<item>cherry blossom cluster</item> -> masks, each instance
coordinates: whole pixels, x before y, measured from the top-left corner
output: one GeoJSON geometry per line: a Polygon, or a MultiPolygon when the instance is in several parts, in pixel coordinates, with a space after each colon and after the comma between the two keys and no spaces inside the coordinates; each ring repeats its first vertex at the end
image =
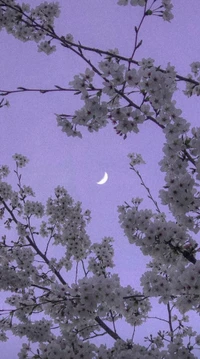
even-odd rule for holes
{"type": "Polygon", "coordinates": [[[13,159],[15,160],[17,167],[21,168],[27,166],[25,165],[29,162],[28,161],[27,157],[20,154],[15,153],[17,154],[13,155],[13,159]]]}
{"type": "MultiPolygon", "coordinates": [[[[13,334],[22,337],[26,336],[30,342],[39,344],[38,349],[39,358],[48,358],[57,355],[63,358],[68,354],[76,358],[99,358],[100,354],[104,358],[128,358],[137,353],[138,358],[152,357],[163,358],[170,358],[180,353],[183,357],[187,354],[190,359],[196,357],[184,347],[182,341],[180,345],[169,344],[168,352],[160,349],[164,346],[163,341],[167,334],[157,338],[151,339],[151,344],[148,348],[121,340],[104,322],[115,323],[123,317],[127,322],[133,326],[141,325],[146,319],[151,308],[149,298],[158,296],[165,305],[171,301],[182,314],[192,309],[198,311],[199,305],[197,268],[192,264],[185,269],[188,258],[185,253],[195,247],[195,243],[186,231],[180,225],[165,220],[164,214],[154,214],[149,210],[139,210],[140,198],[132,199],[133,206],[119,207],[120,221],[130,242],[140,246],[143,253],[151,256],[153,261],[148,267],[152,269],[141,276],[142,293],[135,290],[130,286],[122,287],[118,275],[109,273],[106,269],[114,267],[113,256],[113,239],[109,237],[104,237],[101,243],[91,243],[85,231],[86,223],[90,218],[90,211],[82,212],[80,203],[74,204],[73,200],[65,189],[59,186],[55,189],[55,198],[49,198],[45,207],[26,198],[34,193],[29,186],[23,185],[17,162],[24,157],[19,155],[14,157],[17,166],[18,192],[12,190],[8,198],[1,197],[1,204],[4,208],[4,219],[10,219],[12,227],[16,225],[18,236],[15,241],[9,241],[6,236],[2,237],[0,248],[0,288],[12,293],[5,301],[12,308],[7,310],[0,326],[1,340],[6,341],[6,331],[11,330],[13,334]],[[94,333],[97,337],[105,327],[117,340],[113,348],[109,349],[102,344],[99,348],[87,341],[94,333]],[[70,259],[72,255],[75,262],[83,264],[82,271],[85,275],[73,283],[67,283],[61,273],[64,269],[68,271],[72,268],[73,263],[70,259]],[[67,251],[61,259],[47,257],[49,243],[63,246],[67,251]],[[36,240],[37,235],[42,235],[47,241],[46,250],[42,252],[36,240]],[[31,225],[31,216],[42,217],[39,231],[31,225]],[[16,209],[12,204],[12,195],[18,195],[18,204],[16,209]],[[33,316],[38,312],[43,313],[46,317],[34,320],[33,316]],[[60,336],[51,329],[58,324],[60,336]],[[41,258],[41,264],[35,266],[37,258],[41,258]],[[21,203],[21,212],[18,213],[19,203],[21,203]],[[27,219],[24,224],[20,218],[27,219]],[[43,213],[38,212],[39,208],[43,213]]],[[[19,358],[28,358],[32,349],[29,345],[24,344],[19,354],[19,358]]],[[[131,153],[130,158],[136,165],[143,160],[131,153]]],[[[6,177],[9,173],[7,166],[2,166],[1,171],[6,177]]],[[[194,334],[194,339],[198,346],[198,335],[194,334]]],[[[180,337],[185,337],[183,332],[180,337]]]]}
{"type": "Polygon", "coordinates": [[[200,197],[198,189],[200,176],[200,128],[194,128],[182,117],[174,99],[178,80],[186,82],[186,96],[200,95],[200,61],[191,63],[191,73],[187,78],[181,77],[169,63],[164,70],[150,57],[135,61],[135,53],[142,43],[138,38],[140,27],[145,18],[155,15],[169,21],[173,18],[171,0],[118,0],[118,6],[139,6],[144,13],[140,25],[135,27],[135,47],[130,58],[121,57],[117,49],[107,51],[92,49],[75,42],[71,33],[59,38],[54,29],[54,18],[59,16],[59,3],[42,3],[33,9],[27,4],[18,5],[14,0],[0,0],[0,26],[22,41],[36,41],[39,50],[49,54],[56,50],[52,43],[57,41],[88,64],[85,72],[74,76],[69,89],[80,95],[84,105],[72,115],[57,114],[57,125],[69,136],[82,136],[78,128],[82,126],[91,132],[97,131],[112,122],[115,132],[125,139],[130,132],[138,133],[141,125],[147,121],[151,121],[161,128],[165,137],[163,150],[164,156],[159,164],[161,171],[165,172],[165,183],[159,194],[161,203],[168,206],[172,218],[168,220],[166,214],[160,211],[159,207],[135,166],[145,163],[140,154],[129,153],[130,167],[139,177],[156,209],[156,213],[149,209],[141,209],[141,198],[133,198],[131,203],[118,207],[120,224],[129,242],[139,247],[144,255],[151,258],[146,270],[141,277],[141,292],[129,286],[122,287],[119,276],[113,272],[114,264],[114,247],[112,238],[106,236],[98,243],[92,243],[86,231],[86,226],[91,218],[89,210],[83,211],[80,202],[75,203],[65,188],[58,186],[45,205],[32,198],[35,194],[31,187],[22,183],[21,169],[27,165],[29,159],[18,153],[13,156],[16,165],[17,191],[6,180],[10,171],[6,165],[0,166],[0,218],[9,234],[1,236],[0,247],[0,289],[9,292],[5,304],[9,307],[0,310],[0,340],[6,342],[9,329],[14,335],[27,338],[29,344],[23,344],[18,359],[85,358],[100,359],[148,359],[171,359],[176,358],[197,359],[192,350],[200,347],[200,335],[184,324],[188,321],[185,314],[192,310],[198,314],[200,310],[199,282],[200,266],[198,256],[198,244],[190,234],[199,232],[200,197]],[[122,319],[134,328],[148,321],[151,308],[151,298],[156,298],[166,307],[168,316],[165,320],[169,329],[144,338],[147,345],[134,343],[134,335],[127,342],[118,335],[117,327],[122,319]],[[92,339],[109,335],[114,341],[113,347],[93,344],[92,339]],[[95,65],[85,55],[87,50],[100,55],[102,59],[95,65]],[[53,257],[55,246],[62,248],[62,253],[53,257]],[[38,343],[35,353],[30,343],[38,343]],[[75,273],[75,278],[70,277],[70,273],[75,273]]]}
{"type": "Polygon", "coordinates": [[[156,214],[151,210],[139,210],[137,205],[130,206],[129,205],[118,206],[119,216],[119,220],[126,236],[128,237],[130,243],[133,243],[140,247],[144,255],[150,255],[157,260],[166,263],[175,263],[179,254],[180,255],[189,242],[191,249],[195,249],[196,243],[189,234],[185,226],[182,226],[172,221],[166,221],[164,213],[156,214]]]}
{"type": "Polygon", "coordinates": [[[200,62],[196,61],[198,62],[194,62],[189,66],[191,66],[191,70],[192,74],[188,74],[188,79],[189,77],[190,81],[186,82],[186,88],[184,91],[185,94],[189,97],[193,95],[195,95],[199,96],[200,94],[200,84],[199,86],[200,78],[199,74],[200,66],[200,62]]]}
{"type": "MultiPolygon", "coordinates": [[[[173,70],[170,66],[163,72],[153,67],[153,60],[141,61],[141,67],[139,71],[134,68],[130,68],[130,64],[121,64],[118,58],[112,56],[99,63],[99,68],[92,66],[92,70],[86,69],[86,74],[76,75],[74,80],[69,84],[82,93],[82,98],[85,102],[85,106],[81,110],[77,111],[70,122],[68,115],[57,115],[58,124],[68,136],[77,136],[81,137],[81,133],[77,129],[77,125],[86,126],[90,132],[97,131],[108,123],[108,117],[115,124],[115,128],[117,133],[126,137],[128,132],[138,132],[138,125],[151,117],[152,113],[150,108],[147,104],[149,101],[155,112],[163,102],[170,99],[172,95],[175,82],[175,74],[173,70]],[[136,105],[133,101],[127,101],[127,93],[130,93],[128,86],[136,89],[132,92],[139,92],[142,96],[142,103],[136,105]],[[94,72],[103,79],[103,87],[97,90],[92,83],[94,72]],[[109,101],[100,101],[103,94],[109,95],[109,101]],[[120,99],[128,103],[125,106],[121,106],[119,101],[120,99]],[[96,94],[90,96],[88,90],[96,91],[96,94]],[[151,94],[147,89],[151,86],[151,94]]],[[[24,41],[33,40],[39,42],[39,51],[43,51],[49,54],[55,50],[55,45],[51,45],[52,40],[58,40],[66,47],[75,49],[78,45],[73,42],[73,38],[71,34],[60,38],[53,29],[53,18],[59,16],[59,8],[57,3],[48,4],[47,2],[41,4],[32,10],[27,4],[23,4],[21,7],[12,2],[12,7],[2,0],[2,14],[7,11],[12,13],[14,19],[17,18],[19,22],[13,21],[10,31],[16,36],[24,41]],[[49,37],[49,40],[44,40],[45,36],[49,37]]],[[[152,5],[145,13],[145,17],[154,14],[158,16],[167,17],[167,12],[170,13],[172,6],[170,0],[162,0],[162,4],[159,8],[152,9],[152,5]]],[[[147,7],[148,1],[131,1],[131,5],[138,5],[147,7]]],[[[110,51],[114,55],[118,55],[118,50],[110,51]]],[[[78,47],[80,50],[79,55],[85,58],[80,47],[78,47]]],[[[118,4],[123,5],[129,5],[127,1],[118,4]]],[[[2,25],[8,29],[6,23],[2,25]]],[[[154,5],[156,6],[157,1],[153,1],[154,5]]]]}
{"type": "Polygon", "coordinates": [[[113,247],[111,243],[113,242],[113,239],[109,237],[104,237],[101,243],[99,245],[98,243],[92,244],[91,248],[95,257],[91,257],[89,258],[88,269],[93,273],[97,275],[105,274],[105,268],[111,267],[110,268],[114,267],[113,256],[114,256],[114,252],[113,247]]]}
{"type": "Polygon", "coordinates": [[[44,300],[43,308],[46,314],[56,317],[59,323],[63,323],[63,314],[66,322],[67,319],[68,323],[61,325],[61,332],[62,330],[62,326],[64,331],[71,328],[70,322],[73,322],[73,327],[80,331],[79,335],[83,338],[87,337],[89,333],[87,326],[84,331],[86,321],[89,320],[94,326],[94,320],[96,316],[105,317],[107,320],[112,321],[111,311],[115,312],[115,320],[119,319],[122,314],[130,324],[140,325],[143,321],[143,317],[148,313],[150,306],[148,299],[140,301],[141,293],[135,291],[129,286],[125,288],[121,287],[118,276],[116,275],[112,275],[106,278],[105,275],[95,276],[91,276],[93,277],[80,279],[77,284],[72,284],[71,288],[60,285],[52,285],[52,290],[48,294],[48,300],[47,305],[44,300]],[[73,318],[77,317],[77,316],[83,319],[80,321],[74,322],[73,318]]]}
{"type": "MultiPolygon", "coordinates": [[[[139,68],[126,69],[125,64],[119,64],[118,59],[110,58],[111,59],[99,62],[99,70],[95,71],[104,81],[101,83],[105,86],[99,89],[92,82],[94,79],[94,72],[87,69],[85,74],[76,75],[69,84],[82,94],[82,99],[85,103],[84,107],[75,112],[74,116],[65,115],[57,115],[57,123],[68,136],[77,136],[81,137],[81,133],[77,130],[77,126],[85,126],[90,132],[99,130],[107,125],[111,121],[114,125],[116,133],[126,138],[128,132],[139,132],[138,125],[149,119],[155,122],[162,127],[171,120],[169,108],[176,112],[175,104],[172,100],[172,96],[177,87],[176,84],[176,74],[173,67],[169,65],[166,68],[165,72],[161,71],[153,65],[154,60],[150,59],[143,59],[139,64],[139,68]],[[134,93],[138,93],[138,99],[141,102],[137,104],[132,100],[132,96],[127,96],[128,93],[134,93]],[[96,94],[90,95],[91,90],[96,91],[96,94]],[[104,100],[106,95],[110,98],[106,101],[104,100]],[[125,103],[124,107],[121,102],[125,103]]],[[[116,49],[115,54],[119,53],[116,49]]]]}
{"type": "Polygon", "coordinates": [[[66,258],[65,256],[66,267],[70,266],[70,260],[73,256],[77,261],[86,257],[91,243],[85,229],[87,220],[87,223],[90,219],[90,213],[91,212],[87,211],[82,215],[81,203],[77,202],[75,205],[73,199],[69,195],[67,191],[62,187],[58,186],[55,190],[55,199],[51,198],[47,199],[46,212],[48,216],[48,222],[43,221],[40,229],[40,233],[45,237],[47,237],[51,234],[54,245],[61,245],[66,248],[66,258]],[[52,234],[52,224],[55,228],[52,234]]]}
{"type": "MultiPolygon", "coordinates": [[[[148,15],[156,14],[160,14],[157,16],[162,16],[165,21],[171,21],[169,20],[173,19],[173,15],[171,11],[173,7],[171,0],[162,0],[162,5],[154,9],[149,9],[147,12],[148,15]]],[[[147,0],[118,0],[117,4],[122,6],[126,6],[128,5],[145,7],[147,3],[147,0]]],[[[151,4],[155,4],[157,1],[158,0],[154,0],[151,4]]]]}
{"type": "Polygon", "coordinates": [[[175,115],[172,123],[166,125],[164,131],[166,135],[167,142],[163,146],[164,158],[160,161],[161,171],[166,172],[164,189],[160,190],[160,197],[163,204],[167,204],[175,217],[180,223],[185,224],[188,228],[196,233],[198,232],[199,228],[198,212],[200,204],[200,200],[198,188],[199,172],[198,160],[199,158],[199,129],[192,129],[190,135],[189,130],[189,124],[177,114],[178,116],[175,115]],[[192,172],[189,166],[191,163],[193,167],[192,172]]]}
{"type": "Polygon", "coordinates": [[[159,266],[157,266],[157,275],[155,276],[156,272],[156,268],[152,271],[148,271],[143,274],[141,278],[141,283],[144,289],[145,296],[152,296],[152,292],[153,294],[159,297],[159,302],[166,304],[171,300],[173,304],[179,311],[179,312],[184,314],[190,310],[194,310],[199,312],[199,285],[200,285],[198,276],[199,270],[199,260],[195,267],[191,264],[186,269],[183,263],[179,261],[177,266],[172,265],[171,267],[159,266]]]}
{"type": "MultiPolygon", "coordinates": [[[[19,189],[18,198],[22,205],[20,214],[17,213],[17,208],[12,207],[12,190],[9,198],[1,198],[1,204],[4,208],[4,220],[8,216],[13,226],[17,227],[18,238],[11,242],[4,236],[1,241],[0,252],[1,289],[15,293],[6,299],[6,303],[15,308],[10,310],[10,318],[6,316],[1,323],[1,340],[6,340],[5,331],[9,329],[16,335],[25,336],[32,342],[44,342],[53,340],[53,348],[56,349],[56,342],[53,335],[50,331],[50,321],[44,318],[38,321],[30,320],[30,316],[42,311],[52,319],[54,323],[60,323],[61,332],[69,331],[71,324],[65,321],[73,322],[72,327],[76,329],[80,337],[85,338],[95,329],[100,330],[94,319],[99,315],[105,317],[107,321],[111,320],[111,312],[115,310],[121,313],[115,316],[115,320],[124,315],[129,323],[140,324],[150,307],[147,299],[141,303],[135,298],[131,306],[132,298],[124,300],[124,296],[134,296],[139,294],[132,289],[120,287],[118,275],[107,276],[106,267],[112,267],[113,250],[111,245],[112,239],[108,237],[104,238],[101,244],[90,246],[90,242],[85,233],[85,221],[90,220],[90,211],[84,211],[84,217],[81,213],[80,203],[75,205],[72,199],[63,187],[56,187],[55,192],[55,199],[50,198],[47,202],[45,214],[49,219],[46,221],[42,220],[43,237],[47,237],[47,247],[44,255],[40,250],[35,238],[39,233],[30,223],[32,216],[45,216],[37,211],[42,208],[38,202],[29,201],[24,193],[32,193],[29,187],[22,185],[20,172],[15,171],[17,176],[19,189]],[[75,261],[80,262],[80,258],[77,258],[77,246],[85,251],[81,258],[85,259],[87,254],[96,257],[103,267],[103,274],[99,273],[90,277],[86,277],[69,286],[62,277],[60,273],[61,268],[69,269],[66,264],[70,260],[64,256],[61,260],[60,268],[56,259],[47,257],[47,249],[50,244],[50,240],[54,240],[59,244],[67,248],[67,252],[74,256],[75,261]],[[34,260],[40,257],[42,261],[36,268],[33,264],[34,260]],[[73,320],[79,316],[84,319],[85,325],[80,321],[73,320]],[[27,219],[26,223],[22,223],[18,218],[27,219]],[[91,322],[91,329],[88,329],[87,325],[87,321],[91,322]],[[15,318],[22,323],[13,322],[15,318]],[[83,243],[84,235],[87,241],[83,243]],[[62,283],[56,282],[56,277],[62,283]],[[52,274],[48,275],[49,269],[52,274]]],[[[19,355],[25,354],[29,347],[24,345],[19,355]]],[[[70,343],[70,348],[66,349],[79,353],[79,343],[73,351],[70,343]]],[[[2,170],[8,175],[9,170],[4,166],[2,170]]],[[[24,156],[18,155],[15,159],[16,162],[24,156]]],[[[43,353],[47,352],[47,347],[52,349],[52,346],[46,346],[43,353]]],[[[87,271],[91,273],[89,264],[87,271]]]]}
{"type": "Polygon", "coordinates": [[[35,7],[34,9],[28,4],[23,3],[22,5],[17,4],[14,0],[0,0],[0,29],[5,28],[8,33],[12,33],[16,38],[22,41],[28,41],[32,40],[39,43],[38,48],[39,51],[43,51],[47,54],[51,54],[56,49],[55,45],[51,46],[51,39],[45,40],[48,30],[52,28],[54,24],[54,18],[59,16],[60,12],[58,2],[49,3],[46,1],[35,7]]]}
{"type": "Polygon", "coordinates": [[[146,359],[151,358],[158,359],[162,358],[169,359],[183,358],[184,359],[195,359],[196,357],[185,347],[182,339],[178,337],[178,339],[168,345],[168,350],[160,350],[157,346],[158,340],[151,346],[149,347],[148,352],[145,347],[128,342],[124,342],[121,340],[117,340],[113,348],[109,350],[105,346],[101,345],[99,349],[99,357],[105,359],[107,358],[112,359],[116,358],[119,359],[130,359],[134,358],[139,359],[146,359]]]}
{"type": "Polygon", "coordinates": [[[25,322],[24,324],[17,324],[13,325],[13,330],[12,328],[13,334],[14,334],[22,338],[25,334],[29,340],[30,338],[32,342],[40,342],[47,341],[51,336],[50,332],[50,328],[51,322],[49,322],[43,318],[44,319],[38,320],[40,321],[31,322],[30,320],[25,322]]]}

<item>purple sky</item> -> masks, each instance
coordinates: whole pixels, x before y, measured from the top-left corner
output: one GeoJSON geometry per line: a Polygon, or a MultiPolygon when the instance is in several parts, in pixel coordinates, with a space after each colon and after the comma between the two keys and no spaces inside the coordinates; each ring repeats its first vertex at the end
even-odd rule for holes
{"type": "MultiPolygon", "coordinates": [[[[11,169],[14,163],[11,158],[14,153],[22,153],[31,160],[23,173],[24,183],[33,187],[38,199],[44,201],[50,196],[57,185],[64,185],[72,197],[77,201],[81,201],[83,209],[89,208],[92,212],[92,220],[87,230],[93,241],[100,241],[103,236],[113,236],[115,240],[115,271],[120,273],[122,285],[130,284],[139,289],[139,278],[145,269],[144,264],[146,260],[135,247],[129,245],[118,223],[117,206],[130,201],[132,197],[146,197],[146,193],[140,185],[139,180],[129,168],[128,153],[135,152],[142,154],[147,165],[140,167],[141,173],[156,199],[164,176],[159,171],[157,163],[162,157],[163,134],[153,123],[143,124],[139,135],[132,134],[125,140],[115,134],[112,126],[92,134],[84,131],[82,139],[66,137],[56,125],[55,113],[71,114],[83,105],[79,98],[70,93],[53,93],[49,94],[25,93],[8,96],[11,107],[1,109],[1,129],[0,136],[1,164],[10,164],[11,169]],[[96,184],[107,171],[109,178],[107,184],[100,186],[96,184]]],[[[79,40],[82,44],[106,50],[117,47],[121,55],[130,56],[133,48],[134,38],[134,26],[139,24],[142,11],[139,7],[119,7],[114,0],[83,0],[79,1],[69,0],[60,0],[61,14],[56,23],[55,30],[60,35],[72,33],[76,42],[79,40]]],[[[50,56],[37,52],[37,46],[34,42],[24,43],[2,31],[0,35],[1,54],[0,59],[1,76],[0,89],[15,89],[19,86],[48,89],[58,85],[69,88],[68,82],[73,80],[73,76],[85,70],[86,64],[74,54],[57,44],[57,51],[50,56]]],[[[168,62],[175,66],[178,73],[186,76],[190,71],[191,62],[199,60],[200,47],[199,36],[200,27],[199,22],[200,4],[198,0],[184,1],[184,8],[182,0],[176,0],[174,7],[174,21],[168,23],[159,18],[149,16],[142,28],[140,34],[143,44],[136,54],[136,60],[146,57],[154,58],[157,65],[166,66],[168,62]]],[[[198,98],[187,99],[179,90],[176,95],[178,105],[183,111],[183,116],[194,125],[198,126],[200,109],[198,98]]],[[[90,58],[100,62],[100,57],[90,54],[90,58]]],[[[145,200],[144,205],[153,208],[150,200],[145,200]]],[[[35,6],[41,2],[37,0],[28,1],[35,6]]],[[[4,348],[10,348],[8,343],[4,348]]],[[[5,354],[3,359],[9,358],[5,354]]]]}

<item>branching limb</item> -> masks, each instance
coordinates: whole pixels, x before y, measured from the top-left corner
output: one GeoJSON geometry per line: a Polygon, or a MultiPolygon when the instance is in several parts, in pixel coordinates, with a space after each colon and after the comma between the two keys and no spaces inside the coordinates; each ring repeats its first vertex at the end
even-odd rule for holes
{"type": "MultiPolygon", "coordinates": [[[[17,87],[17,89],[15,90],[6,90],[0,89],[0,96],[7,96],[11,94],[26,92],[38,92],[42,94],[53,92],[71,92],[78,93],[81,91],[78,89],[64,88],[60,86],[57,85],[56,84],[54,89],[41,89],[33,88],[17,87]]],[[[89,88],[86,90],[90,92],[95,91],[99,91],[102,89],[98,88],[89,88]]]]}
{"type": "Polygon", "coordinates": [[[96,322],[115,340],[119,339],[122,340],[122,338],[116,333],[111,329],[101,320],[99,316],[95,317],[96,322]]]}
{"type": "Polygon", "coordinates": [[[149,188],[150,187],[147,187],[139,171],[134,168],[136,167],[132,166],[131,165],[130,169],[133,170],[140,179],[141,180],[141,184],[146,190],[148,194],[148,199],[149,197],[154,204],[158,213],[161,213],[161,211],[156,200],[153,197],[149,188]]]}

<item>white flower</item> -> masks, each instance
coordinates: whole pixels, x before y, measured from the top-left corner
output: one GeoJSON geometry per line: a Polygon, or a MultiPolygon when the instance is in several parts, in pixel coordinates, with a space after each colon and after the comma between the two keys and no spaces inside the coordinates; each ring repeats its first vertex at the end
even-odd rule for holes
{"type": "Polygon", "coordinates": [[[130,153],[129,155],[128,153],[128,156],[130,159],[131,160],[130,165],[133,166],[140,164],[145,164],[145,162],[142,157],[141,154],[130,153]]]}
{"type": "Polygon", "coordinates": [[[56,47],[55,45],[51,46],[49,41],[41,41],[39,45],[38,46],[38,52],[44,52],[48,55],[55,51],[56,51],[56,47]]]}
{"type": "Polygon", "coordinates": [[[137,69],[134,69],[126,71],[125,78],[125,79],[131,87],[132,86],[137,86],[140,81],[141,77],[139,73],[135,70],[137,69]]]}

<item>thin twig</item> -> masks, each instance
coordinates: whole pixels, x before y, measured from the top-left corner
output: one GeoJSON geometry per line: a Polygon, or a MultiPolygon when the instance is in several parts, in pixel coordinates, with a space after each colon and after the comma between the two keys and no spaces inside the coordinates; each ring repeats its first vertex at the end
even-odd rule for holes
{"type": "Polygon", "coordinates": [[[129,168],[134,171],[140,179],[141,181],[142,186],[145,188],[148,193],[148,198],[150,198],[154,204],[158,213],[161,213],[161,210],[160,210],[157,202],[153,197],[150,190],[146,185],[139,171],[134,168],[136,167],[132,166],[129,168]]]}
{"type": "MultiPolygon", "coordinates": [[[[15,90],[6,90],[0,89],[0,96],[7,96],[11,94],[26,92],[38,92],[43,94],[51,92],[71,92],[80,93],[80,89],[78,89],[64,88],[57,85],[54,86],[57,88],[53,89],[43,89],[31,88],[19,87],[15,90]]],[[[88,88],[87,91],[99,91],[103,89],[97,88],[88,88]]]]}

